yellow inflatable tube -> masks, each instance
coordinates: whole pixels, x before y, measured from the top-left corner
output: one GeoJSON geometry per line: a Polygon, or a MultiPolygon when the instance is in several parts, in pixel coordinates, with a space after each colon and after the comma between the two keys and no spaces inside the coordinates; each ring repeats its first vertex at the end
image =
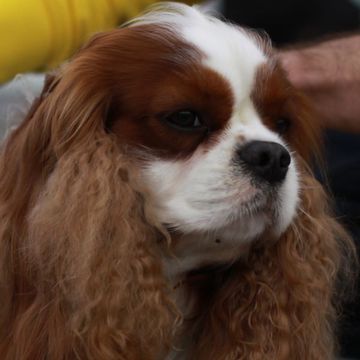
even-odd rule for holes
{"type": "MultiPolygon", "coordinates": [[[[32,71],[39,71],[56,66],[74,53],[89,36],[98,31],[109,29],[136,15],[146,7],[157,1],[151,0],[0,0],[0,83],[8,80],[18,73],[32,71]]],[[[184,1],[190,3],[195,1],[184,1]]]]}

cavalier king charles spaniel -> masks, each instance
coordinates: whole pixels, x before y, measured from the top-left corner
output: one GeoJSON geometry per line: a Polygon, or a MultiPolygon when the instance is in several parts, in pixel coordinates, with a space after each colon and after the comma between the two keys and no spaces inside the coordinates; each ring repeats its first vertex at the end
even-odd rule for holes
{"type": "Polygon", "coordinates": [[[0,357],[4,360],[168,360],[172,359],[221,360],[322,360],[333,359],[336,350],[337,297],[341,295],[339,274],[347,274],[352,245],[345,232],[331,214],[324,192],[309,170],[309,162],[319,148],[319,129],[306,100],[288,81],[267,39],[252,31],[223,22],[185,5],[167,3],[120,28],[96,35],[69,62],[48,77],[42,93],[34,103],[21,125],[10,134],[2,146],[0,158],[0,357]]]}

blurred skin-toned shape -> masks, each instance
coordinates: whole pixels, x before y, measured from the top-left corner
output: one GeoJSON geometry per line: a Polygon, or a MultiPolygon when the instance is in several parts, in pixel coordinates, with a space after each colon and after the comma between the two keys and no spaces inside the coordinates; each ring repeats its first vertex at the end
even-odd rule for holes
{"type": "Polygon", "coordinates": [[[360,93],[360,35],[356,34],[347,36],[284,51],[280,53],[280,58],[285,68],[292,83],[309,95],[312,100],[324,127],[347,132],[360,133],[360,103],[359,99],[360,93]]]}

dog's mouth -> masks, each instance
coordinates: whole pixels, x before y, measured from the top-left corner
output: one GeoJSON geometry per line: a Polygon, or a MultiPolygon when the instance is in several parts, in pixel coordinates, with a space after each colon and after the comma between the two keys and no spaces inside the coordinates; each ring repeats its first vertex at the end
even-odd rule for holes
{"type": "Polygon", "coordinates": [[[258,191],[250,198],[245,200],[241,200],[237,203],[235,202],[232,207],[232,210],[227,217],[225,222],[224,227],[232,226],[247,219],[255,218],[260,216],[269,218],[274,218],[276,211],[277,195],[268,191],[258,191]]]}
{"type": "MultiPolygon", "coordinates": [[[[242,199],[233,199],[232,204],[225,211],[217,213],[217,220],[216,224],[209,218],[207,225],[208,225],[207,234],[209,232],[215,236],[224,232],[227,233],[238,233],[240,229],[245,229],[250,222],[255,226],[256,224],[260,227],[264,226],[270,227],[276,223],[278,211],[276,205],[277,195],[269,192],[257,191],[253,196],[245,201],[242,199]]],[[[180,237],[187,233],[182,232],[181,225],[180,226],[169,223],[163,223],[163,225],[172,236],[180,237]]],[[[196,229],[193,233],[203,234],[203,231],[196,232],[196,229]]]]}
{"type": "Polygon", "coordinates": [[[266,212],[267,211],[269,207],[269,202],[267,193],[259,192],[249,200],[241,204],[240,205],[240,211],[243,213],[247,216],[254,216],[260,213],[266,212]]]}

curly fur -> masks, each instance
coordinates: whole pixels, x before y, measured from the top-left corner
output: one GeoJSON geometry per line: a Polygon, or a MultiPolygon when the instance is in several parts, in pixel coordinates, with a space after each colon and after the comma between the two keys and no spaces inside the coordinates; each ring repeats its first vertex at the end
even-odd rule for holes
{"type": "Polygon", "coordinates": [[[340,270],[348,281],[352,276],[352,266],[348,261],[353,258],[351,241],[345,231],[334,218],[330,216],[324,191],[314,178],[309,174],[304,174],[301,204],[301,209],[296,219],[286,233],[271,246],[255,246],[250,253],[246,263],[238,263],[220,277],[219,288],[211,301],[206,315],[201,326],[202,330],[196,342],[196,359],[280,359],[332,359],[336,351],[336,320],[338,313],[338,301],[343,295],[339,286],[338,277],[340,270]]]}
{"type": "MultiPolygon", "coordinates": [[[[53,77],[23,123],[9,138],[2,148],[0,158],[0,357],[5,360],[122,359],[158,359],[164,357],[180,324],[179,312],[172,300],[171,293],[159,261],[168,234],[156,222],[142,184],[136,181],[136,168],[130,151],[106,130],[105,118],[109,96],[99,82],[85,74],[87,59],[85,55],[67,66],[60,74],[53,77]]],[[[345,232],[329,211],[325,194],[304,164],[301,177],[302,187],[300,210],[294,222],[281,238],[267,246],[261,241],[251,249],[247,261],[239,262],[207,279],[207,289],[197,284],[189,287],[190,295],[199,300],[200,308],[190,358],[199,360],[266,359],[287,359],[328,360],[334,356],[336,308],[339,272],[348,273],[347,259],[352,257],[352,245],[345,232]]]]}
{"type": "Polygon", "coordinates": [[[51,95],[43,100],[9,139],[2,152],[0,163],[1,269],[1,338],[0,353],[2,359],[134,359],[154,357],[168,341],[177,313],[168,296],[160,265],[154,254],[159,231],[145,219],[143,198],[140,192],[134,189],[129,178],[131,170],[129,160],[113,137],[105,132],[100,113],[103,109],[96,109],[96,100],[86,100],[86,104],[81,103],[81,89],[75,86],[76,100],[65,106],[69,99],[64,94],[67,90],[65,78],[62,86],[57,87],[51,95]],[[76,107],[85,109],[87,122],[76,107]],[[77,116],[69,116],[66,124],[66,114],[80,114],[77,116]],[[63,112],[59,121],[59,108],[63,112]]]}

